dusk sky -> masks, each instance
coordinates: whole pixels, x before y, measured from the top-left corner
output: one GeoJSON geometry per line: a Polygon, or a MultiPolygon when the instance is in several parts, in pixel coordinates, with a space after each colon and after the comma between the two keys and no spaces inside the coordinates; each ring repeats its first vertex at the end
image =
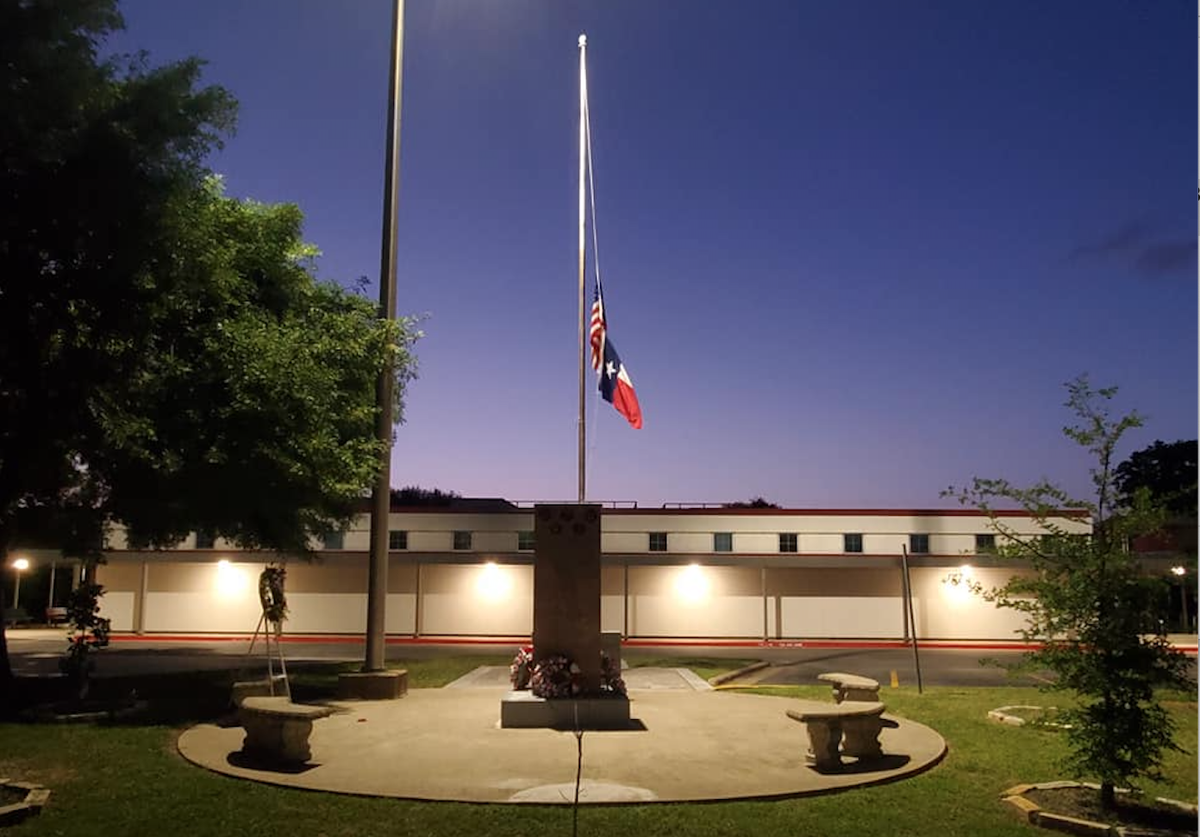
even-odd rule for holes
{"type": "MultiPolygon", "coordinates": [[[[635,431],[589,387],[589,499],[659,503],[739,500],[759,495],[789,507],[945,507],[938,490],[980,474],[1027,483],[1046,476],[1078,494],[1086,492],[1088,458],[1063,436],[1065,381],[1087,371],[1096,385],[1119,385],[1118,409],[1138,408],[1148,419],[1119,452],[1197,435],[1197,386],[1196,51],[1195,8],[1186,2],[800,2],[796,0],[411,0],[407,3],[400,181],[398,311],[425,315],[419,363],[393,457],[392,482],[519,500],[574,500],[576,486],[578,34],[586,32],[600,250],[610,332],[637,388],[646,427],[635,431]]],[[[305,237],[321,249],[320,276],[348,284],[365,275],[377,294],[390,28],[390,0],[123,0],[129,29],[109,44],[116,50],[146,49],[155,64],[193,54],[208,60],[205,81],[227,87],[241,102],[238,132],[210,162],[234,196],[299,204],[307,217],[305,237]]]]}

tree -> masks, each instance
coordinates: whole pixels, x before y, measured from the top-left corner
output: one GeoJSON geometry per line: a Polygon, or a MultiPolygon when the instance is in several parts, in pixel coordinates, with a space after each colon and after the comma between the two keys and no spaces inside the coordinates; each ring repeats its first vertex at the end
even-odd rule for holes
{"type": "MultiPolygon", "coordinates": [[[[314,249],[300,241],[300,209],[228,199],[203,165],[204,157],[233,125],[234,101],[223,89],[197,87],[200,65],[196,59],[148,70],[145,58],[98,60],[99,43],[122,23],[113,0],[0,0],[0,190],[0,498],[0,558],[24,531],[95,559],[110,524],[124,524],[134,545],[164,547],[199,528],[252,548],[304,554],[311,538],[341,528],[359,508],[382,453],[373,434],[375,379],[388,353],[393,354],[398,405],[413,371],[411,320],[390,324],[361,296],[313,280],[314,249]]],[[[0,630],[0,704],[12,695],[12,676],[0,630]]]]}
{"type": "Polygon", "coordinates": [[[756,509],[771,508],[781,508],[776,504],[771,502],[760,496],[748,501],[737,501],[724,503],[722,507],[729,508],[752,508],[756,509]]]}
{"type": "Polygon", "coordinates": [[[1174,515],[1194,521],[1197,515],[1197,440],[1179,441],[1167,444],[1159,440],[1148,447],[1134,453],[1115,469],[1115,483],[1120,500],[1128,504],[1137,490],[1142,487],[1149,491],[1151,499],[1165,506],[1174,515]]]}
{"type": "MultiPolygon", "coordinates": [[[[0,286],[0,560],[6,561],[18,516],[49,517],[45,509],[90,509],[95,488],[81,457],[95,393],[134,375],[153,326],[146,304],[158,291],[151,267],[168,259],[163,218],[178,192],[200,181],[202,159],[233,124],[234,102],[220,87],[196,88],[200,65],[192,59],[149,71],[142,58],[98,60],[100,42],[123,23],[113,0],[0,0],[0,113],[0,286]]],[[[0,704],[12,690],[4,638],[0,629],[0,704]]]]}
{"type": "Polygon", "coordinates": [[[1056,677],[1046,688],[1073,692],[1078,706],[1065,712],[1070,750],[1067,767],[1100,780],[1102,803],[1115,806],[1115,786],[1158,774],[1164,750],[1177,750],[1171,718],[1156,700],[1156,687],[1188,687],[1183,656],[1168,644],[1160,619],[1163,579],[1146,574],[1126,548],[1127,537],[1155,530],[1163,520],[1163,510],[1153,504],[1144,488],[1122,503],[1114,483],[1113,452],[1125,432],[1143,424],[1136,412],[1113,419],[1107,403],[1117,394],[1115,388],[1093,389],[1084,375],[1068,384],[1068,406],[1080,423],[1063,429],[1066,436],[1092,453],[1096,464],[1091,473],[1096,499],[1080,502],[1046,481],[1021,489],[1001,479],[974,479],[970,487],[943,492],[988,514],[1002,555],[1027,562],[1032,575],[1016,575],[1001,588],[975,590],[1000,607],[1016,609],[1026,617],[1023,639],[1041,646],[1026,655],[1022,666],[1050,670],[1056,677]],[[1015,503],[1027,511],[1046,533],[1038,537],[1020,533],[994,512],[997,506],[1015,503]],[[1091,533],[1082,534],[1063,520],[1063,509],[1081,509],[1091,520],[1091,533]]]}
{"type": "Polygon", "coordinates": [[[407,486],[400,489],[392,489],[390,493],[391,502],[398,505],[415,506],[450,506],[455,499],[461,499],[461,495],[454,491],[444,491],[438,488],[428,489],[417,486],[407,486]]]}

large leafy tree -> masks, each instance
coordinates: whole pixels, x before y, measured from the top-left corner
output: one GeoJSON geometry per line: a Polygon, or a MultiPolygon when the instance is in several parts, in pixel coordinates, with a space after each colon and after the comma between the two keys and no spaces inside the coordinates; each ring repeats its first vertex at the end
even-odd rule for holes
{"type": "Polygon", "coordinates": [[[947,490],[947,494],[988,514],[1002,555],[1026,562],[1032,573],[1016,575],[1001,588],[975,590],[999,606],[1017,610],[1027,617],[1022,638],[1040,647],[1026,655],[1023,666],[1051,671],[1055,676],[1046,688],[1072,692],[1077,706],[1064,712],[1071,753],[1067,764],[1077,775],[1097,778],[1105,806],[1115,805],[1115,787],[1159,772],[1164,751],[1175,748],[1172,720],[1155,698],[1158,687],[1187,688],[1184,657],[1167,643],[1162,620],[1163,578],[1146,572],[1126,547],[1130,537],[1158,530],[1164,519],[1164,509],[1154,504],[1145,488],[1122,500],[1115,485],[1114,452],[1124,433],[1143,424],[1137,413],[1114,418],[1108,406],[1117,389],[1094,389],[1084,376],[1068,384],[1068,406],[1078,422],[1063,429],[1068,438],[1088,450],[1096,464],[1091,470],[1093,499],[1079,501],[1047,481],[1023,489],[1001,479],[975,478],[969,488],[947,490]],[[1015,531],[995,509],[1016,504],[1029,512],[1046,534],[1032,536],[1015,531]],[[1062,509],[1082,509],[1091,520],[1091,534],[1081,534],[1063,520],[1062,509]]]}
{"type": "Polygon", "coordinates": [[[1117,467],[1115,474],[1115,484],[1120,497],[1128,503],[1139,488],[1146,488],[1154,500],[1166,506],[1173,515],[1195,521],[1197,514],[1197,440],[1179,441],[1168,444],[1158,440],[1148,447],[1135,452],[1117,467]]]}
{"type": "MultiPolygon", "coordinates": [[[[313,249],[302,244],[300,210],[229,199],[204,166],[205,157],[232,127],[235,104],[225,90],[199,86],[200,62],[191,60],[151,69],[143,57],[101,60],[103,38],[123,24],[113,0],[0,0],[0,294],[0,559],[18,539],[38,538],[80,554],[96,556],[105,526],[123,523],[135,543],[164,547],[199,527],[253,548],[306,552],[310,537],[341,527],[357,509],[377,467],[380,451],[373,437],[375,379],[390,352],[396,372],[398,402],[411,372],[412,322],[385,323],[365,298],[313,279],[313,249]]],[[[11,695],[11,674],[0,630],[0,704],[11,695]]]]}

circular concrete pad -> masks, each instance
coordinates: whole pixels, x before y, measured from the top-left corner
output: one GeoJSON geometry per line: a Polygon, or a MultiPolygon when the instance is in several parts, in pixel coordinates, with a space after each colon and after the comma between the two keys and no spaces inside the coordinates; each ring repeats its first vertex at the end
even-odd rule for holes
{"type": "MultiPolygon", "coordinates": [[[[500,688],[472,689],[419,689],[396,701],[332,703],[338,713],[314,722],[311,736],[312,762],[293,773],[248,766],[239,756],[244,730],[203,724],[184,731],[177,744],[185,759],[229,776],[314,790],[426,800],[564,804],[573,802],[577,741],[572,733],[538,729],[499,729],[500,688]]],[[[785,716],[789,698],[723,692],[631,691],[631,713],[640,729],[583,733],[582,803],[635,803],[799,796],[897,780],[936,765],[946,751],[944,739],[926,726],[892,717],[900,726],[882,731],[883,759],[857,765],[851,758],[838,773],[822,774],[805,764],[807,735],[803,725],[785,716]]]]}

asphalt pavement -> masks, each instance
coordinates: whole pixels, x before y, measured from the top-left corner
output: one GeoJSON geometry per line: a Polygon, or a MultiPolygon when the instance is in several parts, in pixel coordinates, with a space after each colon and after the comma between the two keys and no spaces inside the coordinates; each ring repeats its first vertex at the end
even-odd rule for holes
{"type": "MultiPolygon", "coordinates": [[[[626,661],[651,658],[714,658],[769,662],[770,666],[737,681],[770,684],[815,684],[818,673],[843,669],[888,684],[894,675],[900,686],[917,683],[917,664],[911,647],[862,647],[853,643],[814,643],[730,644],[666,643],[655,645],[638,640],[621,651],[626,661]]],[[[97,676],[116,676],[154,671],[233,670],[258,665],[263,647],[260,639],[253,656],[248,655],[249,643],[246,637],[192,638],[181,640],[160,637],[148,639],[122,638],[96,654],[97,676]]],[[[924,685],[961,686],[1029,685],[1038,682],[1030,677],[1014,680],[1001,666],[981,664],[987,657],[1002,663],[1014,663],[1022,656],[1019,650],[983,646],[970,648],[919,646],[921,680],[924,685]]],[[[6,634],[14,672],[20,675],[49,675],[58,671],[58,660],[67,644],[64,629],[10,629],[6,634]]],[[[458,655],[513,656],[520,642],[402,641],[388,643],[386,650],[388,660],[411,660],[458,655]]],[[[355,661],[364,660],[364,644],[356,638],[315,638],[289,637],[282,647],[288,663],[355,661]]],[[[1172,637],[1176,643],[1190,652],[1192,680],[1196,680],[1196,636],[1172,637]]]]}

